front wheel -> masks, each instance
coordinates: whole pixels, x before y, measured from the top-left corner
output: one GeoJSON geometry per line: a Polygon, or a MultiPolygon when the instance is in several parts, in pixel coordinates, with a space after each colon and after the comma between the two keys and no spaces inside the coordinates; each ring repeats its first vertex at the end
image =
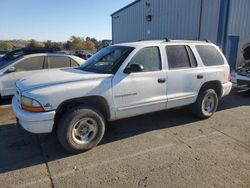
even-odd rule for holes
{"type": "Polygon", "coordinates": [[[196,102],[193,106],[193,113],[197,116],[202,119],[206,119],[211,117],[216,111],[218,106],[218,96],[216,92],[212,89],[208,89],[206,90],[202,90],[199,95],[196,102]]]}
{"type": "Polygon", "coordinates": [[[68,151],[72,153],[77,153],[86,151],[96,146],[101,140],[104,134],[105,130],[105,122],[103,117],[97,110],[83,106],[79,106],[81,107],[76,107],[65,113],[59,123],[57,131],[58,139],[62,146],[68,151]]]}

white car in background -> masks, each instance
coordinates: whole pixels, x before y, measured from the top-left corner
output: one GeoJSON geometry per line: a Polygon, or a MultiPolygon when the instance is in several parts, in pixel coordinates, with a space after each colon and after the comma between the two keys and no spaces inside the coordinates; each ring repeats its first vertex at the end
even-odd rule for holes
{"type": "Polygon", "coordinates": [[[66,67],[73,67],[78,66],[85,62],[84,60],[80,58],[75,56],[58,54],[40,53],[42,54],[35,54],[25,55],[19,58],[12,61],[0,61],[0,97],[5,97],[14,95],[15,82],[20,79],[24,77],[35,73],[47,71],[50,69],[54,69],[66,67]]]}

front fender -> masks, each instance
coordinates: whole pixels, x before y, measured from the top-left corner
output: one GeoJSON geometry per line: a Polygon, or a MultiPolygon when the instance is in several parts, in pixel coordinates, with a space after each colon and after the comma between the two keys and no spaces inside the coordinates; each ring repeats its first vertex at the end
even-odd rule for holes
{"type": "Polygon", "coordinates": [[[53,85],[36,89],[27,91],[27,92],[22,93],[23,95],[34,99],[40,102],[40,103],[47,111],[52,110],[56,110],[60,104],[67,100],[83,97],[94,96],[100,96],[106,99],[108,103],[109,102],[112,102],[111,80],[111,79],[112,78],[107,78],[103,79],[96,79],[92,80],[80,81],[68,83],[53,85]]]}

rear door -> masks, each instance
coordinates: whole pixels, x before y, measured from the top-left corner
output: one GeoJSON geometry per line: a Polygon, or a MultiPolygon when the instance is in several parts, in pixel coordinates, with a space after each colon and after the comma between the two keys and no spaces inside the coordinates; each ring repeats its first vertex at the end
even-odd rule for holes
{"type": "Polygon", "coordinates": [[[165,48],[167,56],[168,63],[168,67],[167,92],[168,102],[167,107],[170,108],[186,105],[195,102],[197,96],[200,88],[204,81],[204,70],[202,66],[198,64],[191,47],[186,45],[167,45],[165,48]]]}
{"type": "Polygon", "coordinates": [[[49,56],[48,59],[48,65],[50,69],[60,68],[69,67],[71,66],[71,59],[69,57],[65,56],[49,56]]]}
{"type": "Polygon", "coordinates": [[[15,64],[13,65],[15,68],[15,72],[7,73],[6,72],[2,78],[3,90],[2,88],[1,95],[4,96],[12,95],[14,94],[15,82],[20,79],[24,77],[44,70],[45,64],[45,57],[43,56],[40,56],[36,57],[30,57],[19,61],[15,64]]]}

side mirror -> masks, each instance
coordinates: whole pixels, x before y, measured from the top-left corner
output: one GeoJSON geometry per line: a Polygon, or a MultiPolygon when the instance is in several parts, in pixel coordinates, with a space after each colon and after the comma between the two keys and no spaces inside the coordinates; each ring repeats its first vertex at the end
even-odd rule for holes
{"type": "Polygon", "coordinates": [[[16,71],[16,68],[13,66],[9,68],[6,72],[7,73],[11,73],[16,71]]]}
{"type": "Polygon", "coordinates": [[[139,64],[131,64],[124,69],[124,73],[128,74],[138,72],[142,72],[144,69],[143,65],[139,64]]]}

